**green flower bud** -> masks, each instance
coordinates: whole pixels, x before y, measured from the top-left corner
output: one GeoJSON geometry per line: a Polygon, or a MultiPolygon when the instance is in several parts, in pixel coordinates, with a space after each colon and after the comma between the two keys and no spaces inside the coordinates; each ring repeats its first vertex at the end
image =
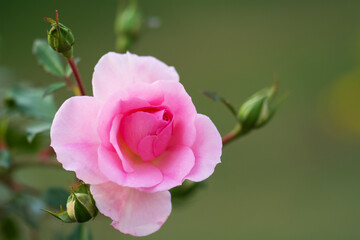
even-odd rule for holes
{"type": "Polygon", "coordinates": [[[73,46],[75,43],[75,39],[70,29],[62,24],[58,22],[58,14],[56,11],[56,20],[54,21],[53,19],[49,18],[45,18],[46,21],[50,22],[52,26],[51,28],[47,33],[47,37],[49,45],[56,51],[60,53],[65,57],[70,59],[73,55],[73,46]]]}
{"type": "Polygon", "coordinates": [[[238,115],[239,122],[241,123],[241,133],[245,133],[253,129],[258,128],[262,126],[268,122],[276,111],[276,107],[271,106],[272,101],[277,89],[277,83],[273,87],[261,90],[250,97],[240,108],[238,115]]]}
{"type": "Polygon", "coordinates": [[[66,206],[66,211],[63,211],[62,207],[60,206],[61,213],[55,213],[48,210],[42,210],[48,213],[62,221],[62,222],[69,223],[77,222],[82,223],[94,218],[97,216],[98,210],[95,204],[95,202],[90,192],[88,185],[83,183],[78,186],[76,191],[74,190],[68,198],[66,206]]]}
{"type": "Polygon", "coordinates": [[[117,40],[116,41],[116,51],[120,52],[124,52],[128,51],[133,44],[137,39],[140,31],[141,25],[141,16],[138,9],[137,4],[135,0],[128,3],[125,7],[119,10],[116,16],[114,27],[115,32],[117,40]]]}
{"type": "Polygon", "coordinates": [[[126,7],[123,11],[119,11],[116,17],[115,24],[115,33],[118,35],[125,35],[129,37],[134,37],[138,35],[141,25],[141,17],[137,6],[136,1],[131,1],[126,7]]]}
{"type": "Polygon", "coordinates": [[[83,193],[72,193],[69,197],[67,201],[67,213],[71,219],[75,221],[80,223],[88,221],[96,216],[98,211],[92,198],[89,194],[83,193]]]}

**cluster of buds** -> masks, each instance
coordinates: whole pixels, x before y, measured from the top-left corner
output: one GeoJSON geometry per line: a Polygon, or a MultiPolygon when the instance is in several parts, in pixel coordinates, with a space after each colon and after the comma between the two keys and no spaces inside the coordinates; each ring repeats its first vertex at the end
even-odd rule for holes
{"type": "Polygon", "coordinates": [[[76,189],[78,190],[73,190],[67,200],[66,209],[64,212],[63,210],[59,213],[54,213],[47,210],[43,210],[46,212],[66,223],[71,223],[76,222],[81,223],[86,222],[96,217],[98,213],[98,210],[96,206],[93,198],[87,185],[83,183],[76,189]]]}
{"type": "Polygon", "coordinates": [[[48,42],[51,47],[56,51],[60,53],[65,57],[69,59],[72,58],[73,54],[73,46],[75,43],[75,39],[70,29],[59,22],[58,12],[56,10],[56,16],[55,20],[54,20],[50,18],[45,18],[45,20],[49,22],[52,26],[51,28],[47,33],[48,42]]]}

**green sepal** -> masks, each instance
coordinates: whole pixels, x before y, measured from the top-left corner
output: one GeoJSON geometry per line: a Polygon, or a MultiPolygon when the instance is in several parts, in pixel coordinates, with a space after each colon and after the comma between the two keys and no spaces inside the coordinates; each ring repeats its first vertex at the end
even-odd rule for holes
{"type": "Polygon", "coordinates": [[[203,91],[203,94],[208,97],[214,101],[219,101],[225,105],[235,117],[237,116],[237,112],[234,106],[226,99],[215,92],[205,91],[203,91]]]}
{"type": "Polygon", "coordinates": [[[84,183],[81,183],[74,192],[77,193],[82,193],[89,194],[90,192],[88,185],[84,183]]]}
{"type": "Polygon", "coordinates": [[[89,212],[89,211],[78,198],[76,194],[74,192],[72,195],[73,197],[74,202],[75,200],[74,207],[74,211],[75,217],[77,221],[77,222],[81,223],[86,222],[93,218],[89,212]]]}
{"type": "Polygon", "coordinates": [[[76,222],[76,221],[70,218],[67,212],[68,211],[64,211],[60,213],[54,213],[48,210],[43,209],[41,210],[55,217],[65,223],[72,223],[76,222]]]}
{"type": "Polygon", "coordinates": [[[90,191],[89,186],[88,184],[83,183],[77,187],[76,193],[84,193],[89,195],[91,199],[93,206],[95,206],[95,213],[93,217],[94,218],[96,217],[98,213],[98,209],[96,208],[96,204],[94,199],[90,191]]]}

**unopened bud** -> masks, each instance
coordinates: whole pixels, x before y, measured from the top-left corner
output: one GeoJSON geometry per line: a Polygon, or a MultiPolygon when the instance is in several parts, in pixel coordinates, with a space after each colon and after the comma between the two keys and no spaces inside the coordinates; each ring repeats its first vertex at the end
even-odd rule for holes
{"type": "Polygon", "coordinates": [[[46,21],[50,22],[52,26],[50,30],[48,31],[47,36],[49,45],[56,51],[60,53],[65,57],[70,59],[73,55],[73,45],[75,44],[75,40],[73,35],[70,29],[59,22],[58,17],[58,12],[56,12],[56,19],[54,20],[50,18],[45,18],[46,21]]]}
{"type": "Polygon", "coordinates": [[[132,0],[126,5],[124,9],[119,10],[116,17],[114,27],[115,33],[117,38],[116,43],[116,48],[118,52],[125,52],[130,49],[131,46],[137,38],[139,34],[141,26],[141,16],[138,9],[137,5],[136,0],[132,0]]]}
{"type": "Polygon", "coordinates": [[[60,205],[61,213],[55,213],[48,210],[43,210],[46,212],[66,223],[70,223],[77,222],[82,223],[90,220],[96,217],[98,212],[95,202],[93,198],[87,185],[83,183],[78,186],[76,191],[74,190],[68,198],[66,206],[66,211],[64,211],[60,205]]]}
{"type": "Polygon", "coordinates": [[[123,34],[129,36],[133,36],[133,37],[137,35],[140,29],[141,25],[141,17],[137,6],[136,1],[131,1],[126,7],[124,10],[118,12],[115,22],[115,33],[118,34],[123,34]]]}
{"type": "Polygon", "coordinates": [[[89,194],[83,193],[72,193],[69,197],[67,203],[67,212],[70,218],[75,221],[80,223],[88,221],[96,216],[98,211],[93,200],[89,194]]]}
{"type": "Polygon", "coordinates": [[[261,90],[253,95],[241,106],[238,114],[238,118],[241,124],[242,131],[243,133],[262,126],[268,122],[276,111],[276,106],[274,107],[271,106],[272,101],[277,89],[277,83],[273,87],[261,90]]]}

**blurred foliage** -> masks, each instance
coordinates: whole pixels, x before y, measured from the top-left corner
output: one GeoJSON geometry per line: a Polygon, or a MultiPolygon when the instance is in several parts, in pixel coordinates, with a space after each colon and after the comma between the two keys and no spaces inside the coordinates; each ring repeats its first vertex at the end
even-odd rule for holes
{"type": "Polygon", "coordinates": [[[356,137],[360,137],[360,108],[354,106],[359,106],[360,102],[360,67],[347,73],[340,77],[324,90],[320,98],[319,108],[324,109],[322,119],[330,131],[329,134],[334,135],[346,135],[356,137]]]}
{"type": "Polygon", "coordinates": [[[138,39],[140,30],[142,23],[142,19],[137,4],[137,0],[131,0],[127,1],[119,1],[119,8],[116,15],[114,26],[115,33],[116,37],[116,41],[115,48],[117,52],[124,53],[129,50],[130,50],[136,40],[138,39]]]}
{"type": "Polygon", "coordinates": [[[16,240],[20,239],[19,229],[16,222],[13,218],[7,217],[3,218],[0,218],[0,236],[2,236],[2,238],[0,239],[7,240],[16,240]]]}
{"type": "Polygon", "coordinates": [[[47,206],[51,208],[56,209],[60,206],[66,206],[67,199],[70,193],[62,188],[56,187],[51,187],[47,189],[42,193],[42,198],[47,205],[47,206]]]}
{"type": "Polygon", "coordinates": [[[11,157],[10,152],[6,149],[0,149],[0,173],[9,169],[11,165],[11,157]]]}
{"type": "Polygon", "coordinates": [[[43,95],[44,97],[55,92],[56,91],[61,89],[65,87],[66,86],[66,82],[59,82],[57,83],[51,84],[45,91],[43,95]]]}
{"type": "Polygon", "coordinates": [[[54,115],[57,109],[54,100],[52,96],[43,97],[44,93],[44,89],[38,89],[27,87],[28,88],[22,87],[13,87],[7,91],[5,99],[5,104],[7,109],[12,113],[17,113],[22,114],[26,116],[33,117],[39,119],[45,120],[52,121],[54,115]]]}
{"type": "Polygon", "coordinates": [[[70,236],[68,240],[91,240],[93,239],[91,233],[87,227],[83,224],[78,224],[75,229],[71,236],[70,236]]]}
{"type": "Polygon", "coordinates": [[[42,209],[46,206],[44,202],[39,198],[35,196],[29,194],[23,193],[17,193],[11,200],[7,205],[7,209],[9,212],[17,214],[20,217],[31,227],[34,228],[38,228],[40,225],[40,220],[44,213],[39,210],[42,209]]]}

